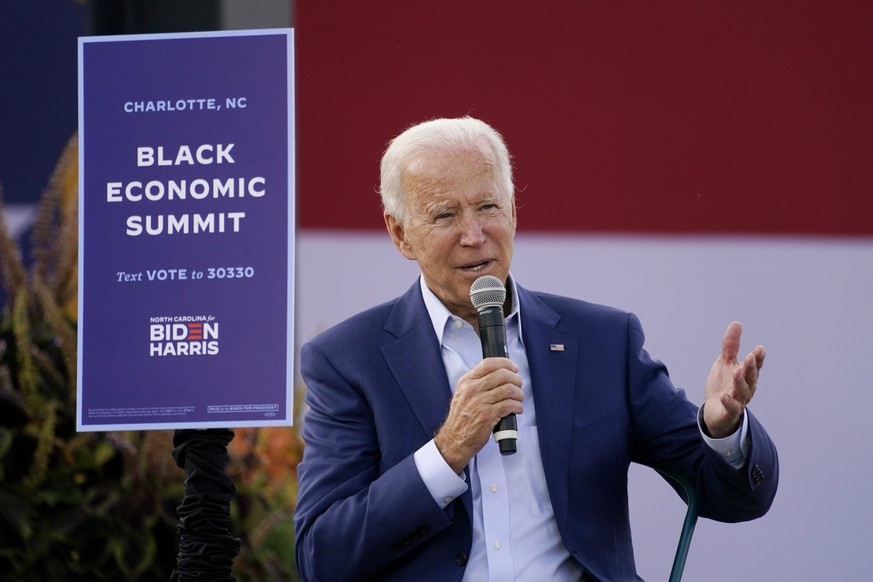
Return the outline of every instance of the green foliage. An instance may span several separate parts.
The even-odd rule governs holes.
[[[296,467],[302,456],[303,444],[296,431],[289,428],[263,428],[259,429],[237,429],[235,438],[229,446],[230,460],[228,472],[237,487],[237,495],[231,509],[231,520],[242,543],[234,568],[234,573],[240,582],[259,582],[267,580],[298,581],[293,552],[293,509],[296,502]]]
[[[34,255],[31,268],[26,270],[19,251],[0,220],[0,271],[7,299],[0,315],[0,537],[0,580],[135,580],[166,579],[175,562],[176,526],[175,508],[182,496],[182,475],[170,457],[171,442],[169,433],[75,433],[76,328],[74,319],[64,310],[76,293],[76,258],[75,197],[71,206],[65,207],[63,186],[76,166],[74,141],[68,147],[42,199],[34,235]]]
[[[76,397],[77,183],[76,136],[72,137],[41,200],[33,240],[33,262],[27,269],[2,220],[2,190],[0,194],[0,282],[7,298],[0,312],[0,581],[45,580],[98,581],[168,580],[175,565],[178,541],[176,507],[182,502],[184,474],[172,461],[172,431],[77,433],[75,429]],[[292,513],[296,490],[296,466],[303,444],[290,428],[239,431],[230,447],[228,473],[238,489],[232,511],[234,534],[242,538],[242,547],[233,571],[240,581],[295,580]]]

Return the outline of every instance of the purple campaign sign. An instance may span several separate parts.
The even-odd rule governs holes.
[[[80,170],[78,431],[291,425],[293,417],[293,231],[294,219],[293,30],[271,30],[81,38],[79,42],[79,114]]]

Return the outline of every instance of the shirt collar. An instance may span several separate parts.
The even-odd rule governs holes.
[[[445,328],[449,322],[460,321],[466,323],[463,319],[453,315],[427,286],[422,275],[419,280],[425,305],[439,343],[442,346]],[[511,310],[506,318],[510,326],[516,326],[521,340],[521,327],[520,322],[521,318],[517,287],[513,277],[510,272],[507,281],[511,295]]]

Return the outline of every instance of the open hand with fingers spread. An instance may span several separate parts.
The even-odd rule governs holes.
[[[728,327],[723,337],[721,354],[713,365],[706,382],[705,394],[704,417],[705,430],[714,438],[722,438],[728,436],[737,430],[745,408],[751,400],[756,390],[760,373],[765,357],[765,349],[759,345],[742,360],[737,359],[742,331],[742,325],[738,322],[733,322]]]

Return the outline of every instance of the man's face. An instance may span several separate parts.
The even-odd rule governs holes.
[[[499,188],[494,167],[480,149],[423,154],[414,159],[403,175],[402,183],[406,198],[407,216],[403,225],[387,213],[384,219],[394,242],[403,255],[418,262],[426,284],[452,313],[469,321],[475,326],[477,316],[469,297],[470,287],[475,280],[484,275],[493,275],[505,283],[509,272],[516,226],[516,211],[513,197]]]

